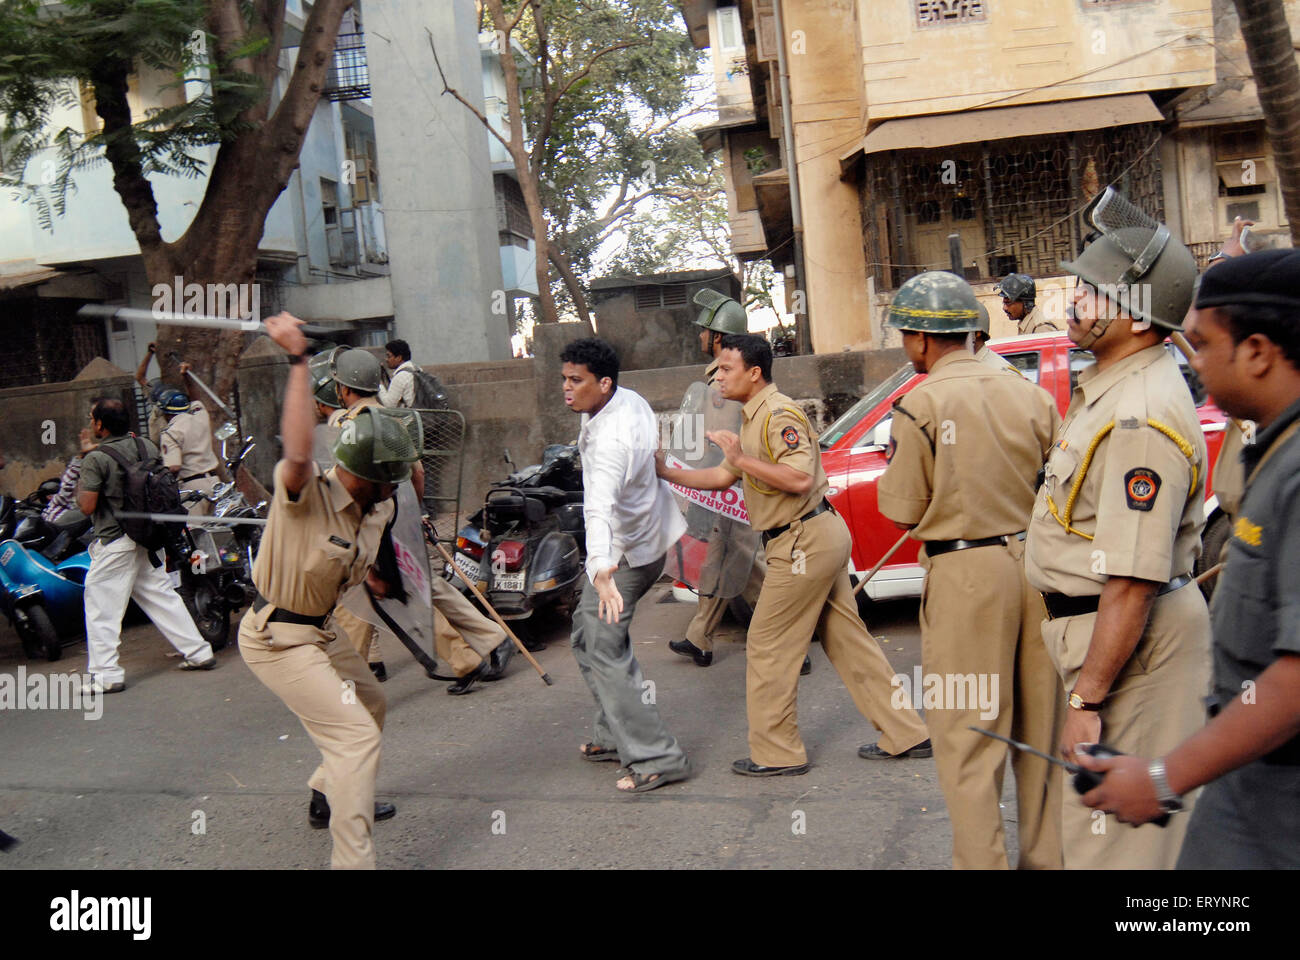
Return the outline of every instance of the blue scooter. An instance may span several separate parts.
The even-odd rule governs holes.
[[[73,639],[84,636],[83,584],[91,563],[83,541],[90,525],[76,537],[66,532],[51,538],[48,524],[25,521],[17,526],[16,537],[0,541],[0,608],[13,624],[27,656],[33,659],[42,654],[50,661],[58,660],[63,654],[63,638]],[[39,535],[37,539],[24,542],[28,530]],[[50,557],[67,556],[57,562]],[[42,553],[37,542],[47,551]]]

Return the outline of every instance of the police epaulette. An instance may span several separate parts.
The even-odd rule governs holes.
[[[920,424],[916,417],[904,408],[901,404],[902,397],[901,396],[894,399],[891,405],[893,409],[905,415],[914,422],[922,433],[926,438],[934,452],[935,448],[935,444],[934,440],[924,426]]]

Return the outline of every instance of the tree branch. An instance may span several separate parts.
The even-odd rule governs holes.
[[[265,145],[271,152],[280,174],[275,180],[286,180],[297,164],[299,151],[318,102],[330,64],[342,15],[352,4],[353,0],[316,0],[304,28],[293,72],[279,105],[267,123]]]
[[[429,43],[443,86],[442,94],[449,94],[473,113],[482,124],[508,151],[512,152],[511,142],[500,133],[491,123],[482,111],[470,102],[455,89],[449,86],[438,56],[431,31],[426,27]]]

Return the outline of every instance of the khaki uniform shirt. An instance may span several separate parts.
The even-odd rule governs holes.
[[[1056,331],[1063,329],[1044,315],[1040,307],[1035,305],[1034,309],[1021,318],[1017,325],[1019,334],[1026,334]]]
[[[784,492],[737,470],[724,460],[723,465],[736,476],[743,476],[745,501],[750,523],[755,530],[762,531],[789,524],[818,506],[824,498],[829,485],[821,464],[817,437],[803,413],[793,400],[779,392],[774,384],[769,384],[744,405],[740,436],[742,451],[771,463],[786,465],[814,477],[813,487],[806,495],[801,496]]]
[[[362,581],[376,557],[384,529],[395,512],[394,500],[385,500],[365,514],[340,481],[334,468],[323,474],[315,469],[296,499],[289,499],[282,478],[287,463],[283,460],[275,467],[274,482],[275,492],[253,570],[253,580],[262,596],[276,607],[309,616],[322,616],[332,611],[344,589]]]
[[[363,398],[351,407],[338,409],[332,412],[327,420],[327,424],[332,427],[337,426],[345,420],[353,419],[362,409],[368,406],[382,406],[376,396],[371,396]]]
[[[720,358],[715,357],[709,364],[706,369],[705,376],[705,384],[712,386],[715,382],[717,373],[720,363]]]
[[[1009,376],[984,364],[966,351],[954,351],[937,360],[924,381],[894,403],[888,467],[879,481],[877,493],[881,513],[899,523],[914,524],[913,536],[920,540],[978,539],[1018,533],[1026,529],[1034,502],[1037,475],[1053,442],[1061,418],[1051,394],[1019,376]]]
[[[1031,584],[1040,591],[1077,596],[1098,596],[1109,576],[1123,576],[1162,583],[1191,571],[1200,548],[1207,453],[1194,402],[1176,362],[1160,344],[1132,354],[1102,372],[1092,365],[1081,373],[1064,422],[1046,465],[1044,483],[1038,492],[1026,544],[1026,573]],[[1090,445],[1109,426],[1090,456]],[[1068,533],[1061,522],[1067,520],[1075,532]],[[1072,489],[1079,487],[1071,504]]]
[[[151,408],[148,420],[147,427],[148,437],[155,446],[160,446],[161,442],[161,435],[167,424],[167,416],[156,405]]]
[[[179,466],[178,480],[182,482],[194,476],[216,471],[219,466],[219,460],[213,450],[210,422],[202,403],[193,401],[189,412],[173,416],[161,434],[161,451],[164,463],[169,468]]]
[[[1225,426],[1223,441],[1213,471],[1212,488],[1221,508],[1229,515],[1234,517],[1238,512],[1246,481],[1244,466],[1241,459],[1244,446],[1244,438],[1242,433],[1230,419]]]

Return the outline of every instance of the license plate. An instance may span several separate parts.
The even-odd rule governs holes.
[[[524,590],[525,572],[519,572],[517,573],[508,573],[494,574],[493,581],[493,589],[502,591],[521,592]]]
[[[455,553],[454,560],[457,568],[476,584],[480,577],[480,561],[474,559],[463,553]]]

